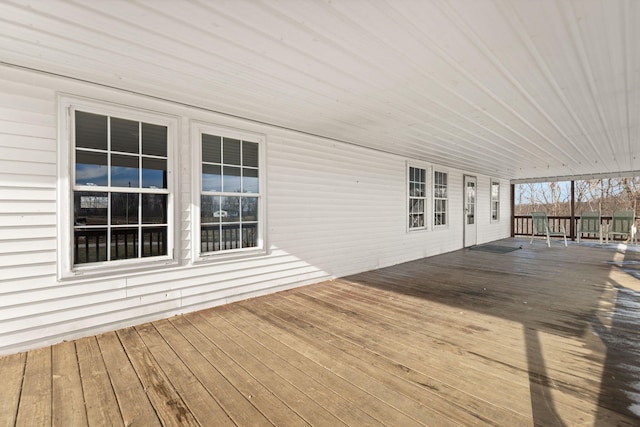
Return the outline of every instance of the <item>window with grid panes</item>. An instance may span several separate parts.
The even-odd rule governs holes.
[[[77,265],[170,256],[168,235],[171,227],[168,220],[170,208],[168,174],[169,169],[168,128],[166,124],[153,123],[131,117],[117,117],[113,115],[73,109],[72,114],[74,148],[73,155],[74,162],[72,183],[73,237],[72,264]]]
[[[499,181],[495,180],[491,180],[491,222],[495,222],[499,221],[500,201],[500,185]]]
[[[260,234],[260,200],[261,196],[260,179],[260,145],[257,141],[225,136],[224,134],[203,132],[200,134],[201,154],[200,233],[200,255],[240,251],[247,249],[258,249],[262,246]]]
[[[447,182],[448,174],[445,172],[434,171],[434,204],[433,208],[434,220],[434,226],[442,226],[447,225],[448,191]]]
[[[409,205],[408,210],[408,227],[410,230],[419,229],[424,229],[426,226],[426,208],[427,204],[426,187],[426,169],[417,167],[409,166],[408,171],[408,201]]]

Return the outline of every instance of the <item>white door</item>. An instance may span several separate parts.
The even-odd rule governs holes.
[[[464,175],[464,247],[472,246],[476,244],[477,233],[476,216],[477,186],[477,181],[476,177],[468,176]]]

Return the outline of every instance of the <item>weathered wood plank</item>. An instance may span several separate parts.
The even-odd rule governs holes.
[[[142,339],[174,389],[178,393],[185,403],[189,412],[193,415],[200,425],[206,425],[215,420],[216,426],[230,426],[235,425],[216,400],[203,385],[200,381],[176,354],[152,324],[146,323],[135,328]],[[178,334],[178,332],[165,329],[166,334]]]
[[[22,386],[26,361],[28,352],[0,357],[0,372],[2,376],[3,385],[0,389],[0,427],[11,427],[15,425]]]
[[[52,411],[53,425],[58,426],[82,426],[88,423],[80,375],[78,360],[76,354],[76,347],[74,342],[65,342],[52,347],[52,364],[53,386]]]
[[[84,398],[86,405],[87,417],[89,425],[108,425],[113,426],[124,425],[119,408],[99,346],[95,337],[90,337],[76,341],[76,348]]]
[[[26,427],[51,425],[52,421],[51,414],[52,380],[51,361],[51,347],[46,347],[28,352],[24,373],[24,377],[20,399],[20,404],[17,415],[16,426],[25,426]]]
[[[97,336],[97,339],[122,416],[125,426],[153,427],[162,425],[142,385],[115,332],[110,332]]]
[[[118,331],[118,335],[129,358],[151,402],[163,425],[168,426],[195,426],[199,425],[197,421],[183,400],[173,387],[152,354],[133,327],[129,327]]]

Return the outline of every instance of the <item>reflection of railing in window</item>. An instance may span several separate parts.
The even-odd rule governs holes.
[[[242,234],[238,224],[223,224],[221,225],[201,225],[201,252],[212,252],[226,250],[255,247],[257,246],[257,224],[242,224]]]
[[[76,229],[74,235],[74,264],[80,264],[105,261],[107,260],[106,240],[107,234],[105,229]],[[111,228],[111,260],[135,258],[139,256],[138,248],[139,244],[137,228]],[[142,257],[161,256],[167,254],[167,227],[142,227],[143,244],[142,249]]]

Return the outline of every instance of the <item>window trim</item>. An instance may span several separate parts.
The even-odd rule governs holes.
[[[192,262],[196,263],[209,262],[215,262],[267,255],[268,249],[266,234],[267,221],[266,202],[267,187],[266,170],[266,148],[267,140],[266,135],[220,125],[208,122],[192,120],[190,127],[192,155],[191,177],[192,181],[192,235],[191,242]],[[237,139],[258,144],[258,221],[257,247],[233,249],[214,252],[201,253],[201,220],[202,168],[202,145],[202,133]],[[243,195],[241,193],[230,193],[231,196]]]
[[[499,223],[501,218],[500,212],[501,196],[501,183],[499,179],[494,178],[490,178],[490,192],[489,190],[490,207],[489,211],[490,215],[490,223]],[[493,205],[494,201],[493,196],[493,184],[497,184],[498,188],[497,203],[497,210],[496,214],[497,218],[493,219]]]
[[[65,94],[58,94],[58,164],[57,209],[58,213],[57,226],[57,270],[58,280],[96,275],[112,275],[140,269],[155,268],[159,265],[171,265],[177,262],[174,251],[175,235],[179,227],[175,223],[176,198],[175,193],[177,188],[175,171],[177,162],[178,117],[137,107]],[[125,259],[74,265],[73,260],[73,193],[78,190],[99,191],[103,187],[79,186],[75,185],[75,110],[161,125],[167,127],[167,222],[167,255],[163,256]],[[149,192],[141,187],[136,189],[136,193]]]
[[[431,226],[430,224],[431,198],[429,194],[429,176],[431,176],[431,167],[428,165],[423,163],[411,161],[407,161],[405,171],[405,196],[406,194],[405,203],[405,224],[407,233],[412,233],[424,231],[429,231]],[[421,169],[424,170],[425,182],[425,195],[419,198],[424,199],[424,222],[422,227],[411,227],[410,220],[410,201],[412,197],[410,193],[410,186],[411,168]]]
[[[449,229],[450,217],[450,173],[447,169],[434,167],[431,175],[432,179],[432,197],[431,195],[433,211],[431,213],[431,220],[432,226],[434,230]],[[435,178],[437,173],[445,174],[447,181],[446,187],[447,193],[447,198],[442,198],[436,197],[436,180]],[[436,205],[436,200],[445,200],[445,224],[436,224],[436,211],[435,213]]]

